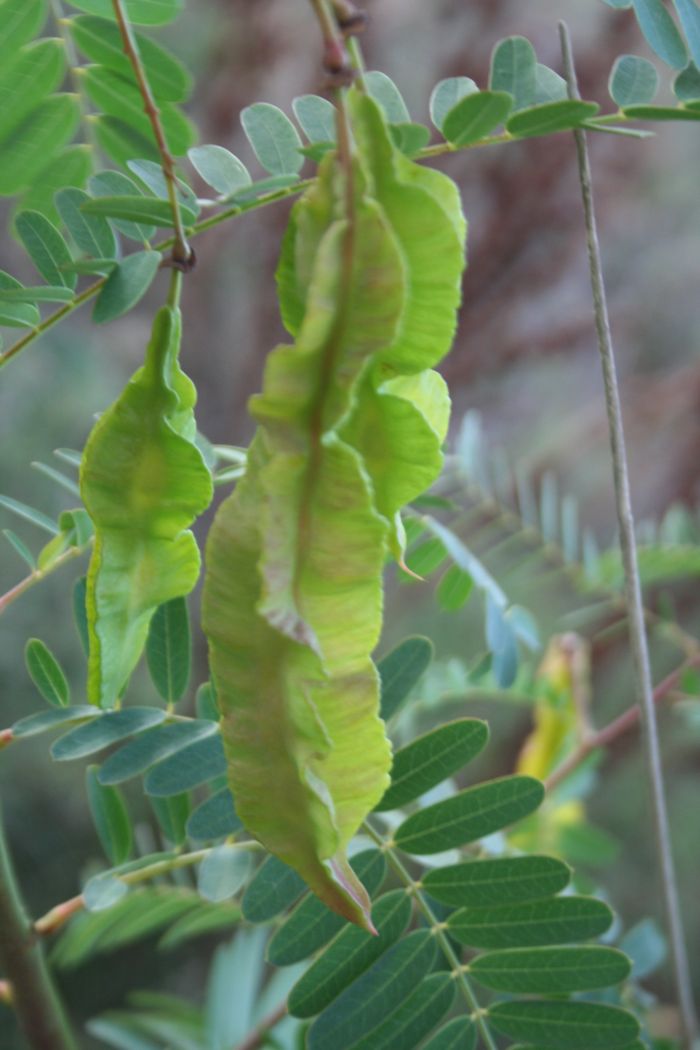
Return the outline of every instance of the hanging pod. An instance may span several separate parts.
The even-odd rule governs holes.
[[[88,572],[86,598],[89,637],[88,694],[91,703],[110,708],[117,702],[144,648],[150,621],[158,605],[191,592],[199,575],[200,555],[189,526],[209,505],[213,492],[211,475],[194,440],[196,431],[194,422],[195,388],[177,364],[181,330],[179,310],[165,305],[156,316],[143,367],[136,372],[114,404],[101,416],[89,437],[82,459],[80,478],[81,495],[95,527],[95,545]]]
[[[418,169],[395,151],[380,111],[372,100],[353,93],[349,107],[355,144],[351,163],[331,153],[322,162],[317,180],[293,210],[277,276],[283,318],[296,343],[274,349],[267,360],[262,392],[251,400],[251,412],[258,425],[244,478],[219,509],[207,544],[203,620],[222,719],[230,782],[243,825],[274,854],[297,871],[329,907],[362,926],[371,929],[367,893],[347,863],[345,848],[388,785],[391,751],[379,714],[379,680],[371,657],[382,628],[382,572],[389,549],[401,554],[397,516],[400,506],[426,488],[438,474],[450,405],[441,378],[426,369],[445,355],[453,335],[463,261],[464,226],[454,185],[444,177]],[[433,296],[432,343],[425,326],[427,295]],[[431,253],[439,246],[447,258],[439,263]],[[419,248],[430,227],[428,251]]]

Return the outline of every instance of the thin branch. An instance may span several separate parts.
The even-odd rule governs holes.
[[[585,131],[577,129],[574,133],[585,219],[590,270],[599,350],[603,374],[611,447],[616,506],[625,576],[625,590],[629,613],[629,626],[635,682],[644,734],[647,764],[651,790],[654,826],[660,865],[671,955],[686,1050],[692,1050],[698,1031],[692,992],[692,983],[685,944],[681,911],[674,864],[661,758],[638,561],[621,403],[594,206],[590,162]],[[560,21],[559,29],[570,98],[577,99],[579,95],[570,36],[566,24]]]
[[[203,861],[215,847],[210,847],[160,860],[136,870],[121,874],[117,871],[106,873],[112,875],[127,886],[132,886],[167,875],[177,870],[190,867]],[[35,933],[41,935],[53,934],[70,918],[85,907],[85,901],[82,893],[59,904],[50,909],[46,914],[35,921],[34,926]],[[231,843],[232,847],[240,850],[259,851],[265,848],[255,840],[238,843]]]
[[[593,731],[583,736],[575,750],[560,764],[546,780],[547,791],[552,791],[578,768],[594,751],[610,746],[632,729],[639,723],[641,716],[640,706],[635,704],[601,730]],[[654,690],[653,696],[655,704],[659,704],[678,688],[685,671],[691,668],[700,668],[700,656],[687,661],[658,684]]]
[[[32,587],[46,578],[69,561],[85,552],[92,542],[92,538],[89,543],[80,547],[74,546],[70,547],[43,569],[37,569],[23,579],[4,594],[0,596],[0,616],[9,605]]]
[[[173,252],[173,263],[184,270],[190,268],[193,258],[191,249],[188,244],[179,202],[174,161],[168,145],[160,118],[160,113],[138,50],[138,46],[122,0],[112,0],[115,16],[120,30],[125,54],[132,66],[140,93],[144,103],[144,109],[151,125],[161,160],[161,165],[167,188],[169,201],[172,212],[175,237]]]
[[[78,1050],[70,1030],[47,967],[42,948],[34,935],[31,924],[23,907],[5,843],[3,830],[0,826],[0,960],[11,989],[11,1001],[21,1028],[32,1050]]]
[[[487,1050],[498,1050],[487,1023],[484,1010],[480,1006],[467,975],[465,968],[458,957],[445,931],[445,924],[438,919],[422,893],[420,884],[415,881],[393,849],[369,823],[365,821],[364,830],[386,855],[390,866],[414,898],[417,906],[426,920],[452,970],[453,977],[457,982],[469,1009],[473,1021],[480,1033]]]
[[[287,1006],[285,1001],[268,1014],[244,1040],[237,1044],[234,1050],[256,1050],[266,1044],[268,1033],[287,1015]]]

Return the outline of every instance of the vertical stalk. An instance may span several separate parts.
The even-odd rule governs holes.
[[[587,243],[598,343],[603,375],[612,459],[616,506],[625,579],[625,590],[635,683],[643,728],[654,824],[673,970],[686,1050],[695,1050],[698,1033],[672,849],[662,767],[638,561],[621,403],[594,206],[590,162],[585,132],[579,128],[574,133],[587,236]],[[570,37],[566,23],[559,22],[559,32],[570,98],[580,98]]]
[[[77,1050],[77,1045],[73,1038],[48,970],[41,946],[23,907],[8,854],[3,831],[0,825],[0,963],[11,988],[12,1004],[31,1050]]]
[[[139,91],[144,103],[144,110],[150,121],[161,160],[161,166],[166,183],[169,201],[172,212],[175,237],[172,260],[174,265],[183,270],[190,269],[193,262],[193,253],[187,242],[177,190],[177,183],[174,161],[167,143],[160,117],[160,113],[152,91],[138,50],[138,46],[122,0],[111,0],[122,39],[125,54],[132,66]]]

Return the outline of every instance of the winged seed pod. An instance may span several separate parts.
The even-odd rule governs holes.
[[[100,418],[89,437],[82,460],[80,484],[82,498],[95,527],[95,544],[88,572],[86,598],[89,637],[88,694],[91,703],[107,708],[115,705],[144,648],[150,621],[158,605],[191,592],[199,576],[200,554],[189,526],[211,501],[213,491],[211,475],[195,442],[194,408],[196,391],[177,363],[181,329],[179,311],[165,305],[156,316],[143,367],[137,371],[115,403]]]
[[[401,556],[399,508],[426,488],[439,473],[450,404],[441,378],[428,370],[450,349],[459,301],[465,230],[456,189],[445,176],[418,168],[395,150],[378,106],[354,90],[348,97],[356,151],[350,164],[331,153],[321,164],[317,180],[293,210],[277,276],[283,318],[296,343],[275,349],[267,359],[262,392],[250,401],[257,427],[244,478],[218,511],[207,545],[203,614],[236,808],[248,831],[297,872],[329,907],[364,928],[371,928],[368,895],[346,862],[345,847],[387,788],[391,751],[379,714],[379,681],[371,656],[382,629],[382,571],[389,548]]]

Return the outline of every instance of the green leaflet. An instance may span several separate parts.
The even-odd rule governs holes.
[[[250,401],[258,426],[243,480],[218,512],[208,543],[202,615],[220,707],[231,785],[243,824],[275,855],[299,873],[329,908],[370,929],[369,898],[345,861],[344,849],[386,788],[391,754],[378,713],[379,681],[371,656],[382,627],[382,571],[389,544],[400,557],[401,546],[394,520],[400,507],[425,489],[439,473],[450,404],[441,378],[425,369],[444,355],[452,338],[462,265],[461,214],[453,185],[442,176],[419,171],[394,148],[377,104],[356,95],[351,108],[357,153],[350,166],[331,153],[323,160],[316,183],[294,208],[277,275],[283,320],[297,342],[274,350],[267,360],[262,393]],[[431,294],[431,337],[408,329],[422,320],[413,297]],[[430,237],[430,252],[419,251],[419,240]],[[414,210],[418,223],[413,231],[406,217]],[[438,249],[448,257],[444,264],[435,264]]]
[[[88,692],[90,701],[106,708],[115,705],[144,648],[151,617],[160,604],[188,593],[196,584],[200,562],[198,548],[187,526],[208,507],[212,494],[211,476],[194,441],[195,388],[176,363],[180,337],[179,312],[166,306],[156,316],[144,366],[134,375],[116,402],[102,416],[89,437],[82,460],[80,483],[83,500],[96,528],[95,544],[87,579],[87,604],[89,633]]]

